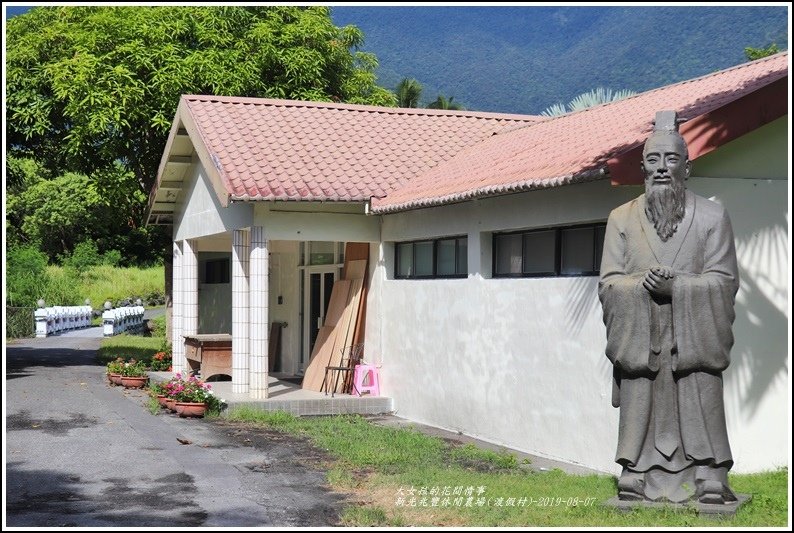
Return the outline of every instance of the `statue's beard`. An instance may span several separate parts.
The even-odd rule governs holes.
[[[676,231],[678,226],[685,214],[685,188],[682,181],[673,179],[670,184],[646,184],[646,192],[645,213],[653,224],[660,239],[665,243]]]

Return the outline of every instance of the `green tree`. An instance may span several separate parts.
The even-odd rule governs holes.
[[[31,158],[74,194],[73,201],[89,202],[72,210],[85,212],[107,203],[115,205],[117,217],[134,230],[139,226],[181,94],[210,94],[395,105],[394,94],[375,84],[376,57],[358,50],[364,34],[354,26],[334,27],[327,7],[160,6],[156,7],[124,6],[120,7],[38,7],[7,21],[6,38],[7,153],[19,159]],[[66,238],[75,227],[67,223],[61,230],[50,224],[49,228],[62,236],[29,235],[29,241],[40,239],[43,246],[59,241],[64,244],[46,252],[52,257],[69,250]],[[130,239],[147,242],[156,228],[127,234]],[[33,208],[41,219],[46,214],[28,203],[21,215],[27,217]],[[86,190],[82,192],[66,184],[67,176]],[[29,194],[51,203],[41,189]],[[51,185],[40,186],[52,195],[62,190]],[[162,233],[159,243],[168,240]]]
[[[454,97],[447,98],[439,93],[436,100],[430,103],[427,107],[431,109],[459,110],[464,109],[459,103],[453,101]]]
[[[581,94],[572,99],[567,106],[561,103],[557,103],[545,109],[541,114],[544,116],[559,116],[571,112],[578,111],[601,104],[620,100],[637,94],[636,92],[625,89],[616,91],[606,88],[600,87]]]
[[[780,51],[776,43],[772,43],[771,45],[765,48],[759,48],[747,47],[743,50],[748,61],[752,61],[778,53]]]
[[[419,107],[419,102],[423,88],[423,85],[415,79],[405,78],[396,86],[396,91],[397,107],[406,108],[415,108]]]

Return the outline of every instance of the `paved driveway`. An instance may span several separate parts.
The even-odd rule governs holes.
[[[325,473],[318,467],[324,457],[305,442],[251,429],[222,420],[181,419],[170,414],[151,415],[145,407],[145,393],[107,385],[103,367],[94,363],[94,354],[99,345],[98,327],[56,337],[26,340],[6,345],[6,502],[5,526],[72,526],[241,527],[264,526],[324,526],[336,524],[344,498],[324,488]]]

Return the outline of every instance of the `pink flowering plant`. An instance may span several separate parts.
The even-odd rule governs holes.
[[[185,380],[179,372],[171,380],[164,385],[164,389],[166,396],[180,402],[203,403],[207,404],[208,409],[212,411],[219,411],[224,402],[215,395],[210,384],[204,382],[193,376],[191,376]]]

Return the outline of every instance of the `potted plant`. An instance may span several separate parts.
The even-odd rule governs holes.
[[[124,367],[124,361],[120,356],[113,361],[109,362],[107,365],[107,374],[109,382],[114,385],[121,385],[122,374]]]
[[[181,373],[178,373],[162,386],[166,397],[165,402],[168,409],[172,411],[176,411],[175,406],[177,400],[177,396],[183,389],[185,385],[185,382],[182,378]]]
[[[149,388],[150,395],[154,398],[156,398],[158,402],[161,407],[167,407],[167,396],[165,387],[166,383],[160,382],[153,382],[155,383],[150,383]]]
[[[142,388],[148,380],[148,376],[146,373],[146,365],[141,361],[136,361],[135,359],[131,359],[124,364],[122,371],[122,385],[128,388]]]
[[[170,371],[172,366],[172,358],[170,354],[164,351],[159,351],[152,356],[151,362],[150,366],[152,371]]]
[[[176,401],[175,408],[177,413],[183,417],[203,417],[208,409],[218,409],[220,406],[220,400],[215,397],[210,385],[192,376],[186,380],[182,380],[178,391],[175,395]]]

